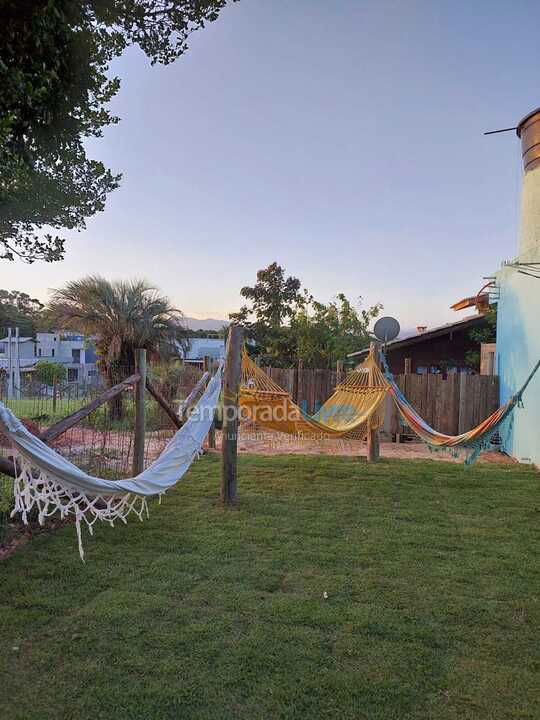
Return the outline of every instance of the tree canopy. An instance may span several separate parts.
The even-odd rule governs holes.
[[[290,366],[300,364],[305,367],[334,367],[337,360],[345,360],[348,353],[357,350],[369,341],[369,327],[373,319],[377,317],[383,306],[379,303],[365,309],[357,308],[341,293],[329,303],[317,302],[307,289],[303,288],[299,279],[291,276],[287,277],[284,268],[275,262],[258,271],[256,285],[243,287],[240,295],[249,301],[236,313],[230,315],[231,321],[242,324],[251,343],[250,352],[259,355],[263,364],[278,366]]]
[[[119,120],[108,111],[108,103],[119,90],[120,79],[109,76],[110,61],[131,44],[137,44],[153,63],[170,63],[185,52],[189,35],[217,18],[227,0],[3,0],[0,4],[1,31],[0,36],[0,259],[59,261],[64,255],[64,239],[53,233],[60,228],[84,230],[86,219],[104,208],[106,195],[117,187],[122,175],[114,174],[99,161],[88,158],[84,145],[85,138],[101,136],[103,128]]]
[[[57,383],[60,383],[66,379],[67,373],[66,367],[60,363],[52,361],[43,360],[36,362],[35,369],[35,377],[38,382],[51,386]]]
[[[0,331],[3,335],[9,327],[19,327],[21,336],[34,336],[39,323],[41,314],[44,306],[38,299],[30,297],[28,294],[20,291],[9,291],[0,289]]]
[[[63,287],[54,291],[48,307],[48,312],[59,328],[75,330],[95,339],[96,350],[102,367],[107,368],[119,363],[127,374],[133,372],[135,364],[135,348],[145,348],[153,357],[162,358],[177,354],[177,341],[183,343],[186,333],[182,323],[182,313],[171,305],[169,300],[144,280],[137,280],[111,282],[99,276],[90,276],[83,279],[69,282]]]

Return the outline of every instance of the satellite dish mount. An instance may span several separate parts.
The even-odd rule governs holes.
[[[400,324],[394,317],[386,316],[377,320],[374,326],[374,336],[385,345],[395,339],[398,335],[400,331]]]

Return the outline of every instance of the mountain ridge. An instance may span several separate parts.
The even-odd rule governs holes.
[[[229,321],[213,318],[208,318],[200,319],[188,317],[182,317],[182,324],[190,330],[196,331],[197,330],[204,330],[219,331],[225,326],[229,326]]]

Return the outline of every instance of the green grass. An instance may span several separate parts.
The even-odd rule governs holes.
[[[209,456],[196,463],[179,487],[167,496],[160,507],[153,503],[149,522],[96,528],[95,538],[85,538],[87,565],[79,562],[74,527],[39,536],[0,565],[0,717],[11,720],[88,719],[298,720],[423,719],[497,720],[540,717],[540,650],[539,475],[528,467],[481,465],[470,468],[434,461],[385,461],[373,466],[355,458],[292,457],[241,457],[239,472],[239,502],[236,509],[224,509],[218,501],[219,459]]]
[[[97,396],[94,394],[87,397],[73,398],[58,398],[55,410],[53,406],[53,400],[49,397],[36,397],[5,400],[5,404],[10,408],[17,417],[39,421],[44,426],[50,426],[76,411],[93,400]],[[107,403],[99,407],[82,421],[83,426],[92,427],[98,430],[110,430],[119,432],[132,429],[134,425],[135,409],[133,397],[125,393],[123,400],[124,418],[118,421],[112,421],[109,416],[109,408]],[[145,405],[146,424],[149,431],[157,430],[170,426],[170,422],[152,397],[146,396]],[[177,407],[175,402],[172,407]]]
[[[53,402],[52,397],[35,397],[5,400],[2,401],[9,407],[16,416],[20,418],[47,420],[47,424],[51,424],[74,412],[81,407],[88,401],[83,398],[58,398],[56,404],[56,409],[53,409]]]

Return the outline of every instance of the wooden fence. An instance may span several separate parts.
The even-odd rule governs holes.
[[[424,419],[434,428],[444,433],[455,435],[473,428],[495,410],[499,404],[499,380],[497,376],[456,374],[450,374],[445,378],[439,374],[409,374],[396,376],[396,382],[407,398]],[[313,415],[329,397],[337,384],[345,377],[345,373],[332,370],[288,369],[264,367],[265,371],[274,381],[291,394],[294,400],[305,412]],[[388,402],[384,430],[392,435],[404,432],[400,423],[398,413],[393,403]]]
[[[499,405],[499,380],[498,376],[455,374],[449,374],[445,380],[442,375],[434,374],[419,375],[408,374],[396,376],[396,383],[421,416],[435,429],[450,435],[460,434],[473,428],[494,411]],[[393,434],[403,432],[394,402],[388,414],[384,429]]]

